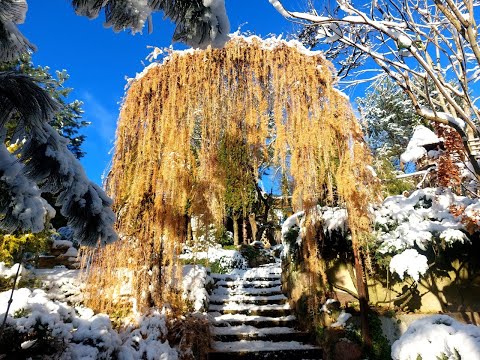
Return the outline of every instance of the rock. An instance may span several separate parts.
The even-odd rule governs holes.
[[[274,263],[275,261],[274,257],[267,251],[261,249],[258,255],[251,259],[249,259],[249,266],[253,268],[254,267],[258,267],[265,264]]]
[[[349,340],[345,338],[341,338],[335,345],[334,350],[334,360],[360,360],[362,357],[362,350],[360,345]]]

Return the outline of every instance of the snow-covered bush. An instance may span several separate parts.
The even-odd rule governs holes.
[[[185,247],[184,252],[180,257],[184,262],[186,264],[202,264],[211,268],[212,272],[225,273],[235,269],[244,269],[248,267],[247,260],[243,257],[241,253],[236,250],[228,250],[224,249],[218,244],[215,243],[210,246],[206,247],[201,251],[187,247]]]
[[[309,215],[316,224],[321,225],[325,238],[329,240],[329,249],[336,254],[341,251],[346,250],[345,246],[339,243],[338,234],[343,240],[350,239],[347,233],[347,213],[346,209],[339,207],[317,206],[316,210],[311,212]],[[300,249],[305,230],[304,221],[305,223],[305,213],[302,211],[294,214],[287,218],[283,223],[281,232],[284,246],[282,256],[290,255],[294,261],[299,262]],[[321,255],[325,257],[325,253]]]
[[[429,254],[434,250],[447,255],[454,252],[459,246],[471,244],[470,235],[478,230],[480,223],[480,200],[456,195],[450,189],[434,188],[426,188],[414,191],[410,196],[399,195],[387,197],[383,203],[373,211],[373,218],[375,226],[374,243],[371,249],[376,255],[378,265],[385,266],[402,279],[407,275],[417,281],[426,273],[434,259],[429,259]],[[347,212],[343,208],[318,207],[318,211],[312,214],[314,220],[322,223],[323,232],[327,235],[324,241],[328,241],[328,246],[324,246],[322,250],[322,257],[328,260],[332,248],[335,256],[341,253],[348,254],[351,250],[348,245],[349,239],[347,224]],[[303,221],[305,216],[303,212],[299,212],[286,219],[282,227],[282,236],[285,247],[284,254],[290,254],[295,261],[302,241]]]
[[[208,308],[209,298],[206,287],[213,283],[213,279],[209,276],[205,267],[198,265],[187,265],[183,267],[183,277],[182,281],[183,293],[183,297],[187,302],[191,304],[194,311],[204,311]]]
[[[50,300],[46,292],[40,289],[31,290],[26,288],[22,288],[14,292],[13,301],[8,313],[7,324],[8,332],[16,334],[16,342],[9,344],[7,349],[13,352],[30,349],[38,353],[60,350],[55,345],[52,349],[52,344],[64,344],[63,354],[65,359],[87,358],[94,359],[109,359],[113,352],[120,344],[119,336],[112,328],[109,318],[105,315],[100,314],[94,316],[93,311],[85,311],[78,313],[66,303]],[[7,302],[10,296],[10,291],[0,293],[0,317],[4,316]]]
[[[248,269],[248,262],[242,254],[235,250],[231,256],[222,256],[217,260],[219,268],[218,269],[220,273],[227,273],[235,269]]]
[[[392,256],[389,265],[391,271],[396,273],[403,279],[405,272],[418,282],[420,276],[424,275],[428,269],[429,262],[427,256],[432,247],[447,251],[456,244],[465,244],[470,243],[468,231],[478,225],[480,204],[478,200],[453,194],[449,189],[428,188],[414,191],[408,198],[401,195],[388,197],[375,212],[375,222],[379,257]]]
[[[178,358],[177,351],[171,347],[166,339],[168,333],[165,315],[156,311],[151,314],[140,319],[138,326],[129,327],[126,331],[121,334],[122,343],[118,353],[118,359],[123,360],[146,359],[151,360],[155,359],[168,360],[175,360]]]
[[[9,310],[5,330],[0,342],[0,355],[5,354],[11,358],[26,358],[32,356],[43,356],[65,360],[80,359],[86,360],[109,359],[115,358],[127,360],[154,359],[176,360],[178,358],[176,350],[170,346],[166,338],[168,334],[165,315],[157,312],[139,319],[138,325],[132,325],[119,333],[112,328],[112,324],[109,317],[104,314],[96,314],[90,309],[80,306],[73,307],[64,302],[51,300],[46,292],[40,289],[31,290],[26,288],[22,288],[14,291],[12,306]],[[3,318],[11,291],[0,293],[0,318]]]
[[[393,344],[391,356],[395,360],[416,360],[418,359],[425,360],[450,359],[475,360],[480,358],[480,328],[476,326],[472,325],[463,324],[446,315],[434,315],[416,321],[412,323],[404,334]]]

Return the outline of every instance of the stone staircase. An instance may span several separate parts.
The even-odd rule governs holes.
[[[212,349],[208,356],[208,360],[237,359],[247,360],[260,359],[286,359],[290,360],[311,359],[322,359],[322,349],[308,343],[308,334],[294,329],[297,323],[295,316],[291,314],[291,310],[286,298],[281,291],[281,269],[278,263],[255,268],[233,275],[211,274],[215,281],[215,289],[210,298],[209,314],[211,319],[213,340]]]

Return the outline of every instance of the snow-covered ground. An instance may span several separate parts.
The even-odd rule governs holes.
[[[243,270],[247,268],[248,264],[246,259],[236,250],[231,250],[223,249],[220,244],[206,242],[208,245],[203,249],[192,249],[185,246],[184,253],[180,255],[180,259],[181,259],[195,263],[195,261],[207,259],[211,263],[217,262],[222,269],[227,272],[233,271],[237,269]]]

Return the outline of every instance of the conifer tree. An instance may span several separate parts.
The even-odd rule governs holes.
[[[359,111],[363,119],[369,144],[376,156],[385,157],[394,162],[398,163],[400,155],[405,150],[413,132],[413,128],[417,125],[421,123],[421,118],[416,114],[411,101],[398,85],[388,78],[381,78],[372,85],[371,90],[366,93],[364,97],[356,99]]]
[[[69,101],[68,97],[73,89],[65,86],[69,78],[69,75],[66,70],[59,71],[55,71],[55,76],[51,74],[49,66],[34,66],[31,54],[27,53],[22,55],[16,60],[0,64],[0,71],[15,71],[32,77],[37,80],[41,81],[43,87],[58,103],[60,107],[53,118],[50,120],[50,124],[61,135],[69,140],[68,147],[71,152],[78,158],[82,158],[85,154],[81,147],[85,139],[85,135],[79,134],[79,130],[89,125],[89,122],[82,120],[82,116],[83,112],[82,107],[83,103],[78,100]]]
[[[77,241],[85,245],[108,244],[117,238],[113,229],[114,215],[110,207],[112,202],[99,187],[88,180],[84,171],[74,154],[68,148],[68,140],[58,134],[50,123],[56,116],[62,116],[62,106],[46,89],[38,84],[40,80],[13,70],[0,72],[0,229],[10,233],[18,230],[36,233],[44,229],[46,221],[55,215],[55,211],[42,196],[42,193],[50,193],[54,195],[61,214],[66,217]],[[0,3],[0,63],[13,61],[33,47],[16,28],[16,24],[24,22],[27,6],[25,0],[5,0]],[[7,140],[18,145],[13,151],[6,146]]]

